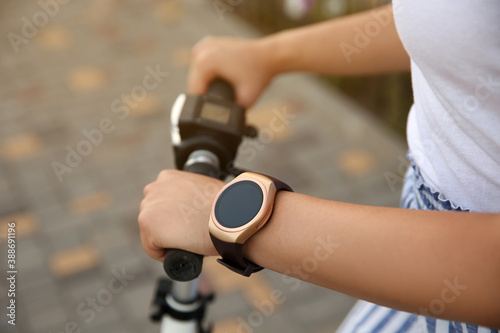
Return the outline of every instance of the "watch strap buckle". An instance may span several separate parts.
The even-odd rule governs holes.
[[[240,267],[242,266],[232,264],[218,257],[217,262],[234,272],[246,277],[248,277],[253,273],[263,270],[263,267],[257,265],[249,261],[245,260],[246,264],[247,264],[246,267]]]

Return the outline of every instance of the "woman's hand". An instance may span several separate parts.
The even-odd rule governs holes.
[[[217,37],[206,37],[199,42],[193,47],[190,71],[188,81],[188,89],[190,93],[197,94],[204,94],[206,91],[210,82],[218,77],[225,79],[235,87],[237,103],[247,108],[251,106],[265,88],[276,73],[276,69],[272,66],[270,44],[264,39],[256,39],[250,40],[237,38]]]
[[[144,198],[141,203],[138,221],[140,228],[142,245],[147,254],[154,259],[162,261],[166,248],[175,248],[205,255],[218,255],[211,241],[208,230],[208,223],[212,204],[217,193],[225,184],[220,180],[187,172],[175,170],[164,170],[159,175],[157,180],[147,185],[144,189]]]

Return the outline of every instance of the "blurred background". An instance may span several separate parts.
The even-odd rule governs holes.
[[[1,315],[0,332],[159,332],[159,327],[148,320],[156,280],[164,275],[161,265],[143,254],[136,220],[144,186],[155,179],[160,170],[174,166],[169,134],[169,110],[177,95],[185,91],[191,46],[206,35],[227,35],[253,38],[279,30],[325,20],[377,6],[387,1],[337,0],[309,1],[189,0],[99,0],[77,1],[49,0],[2,0],[0,4],[0,198],[0,308],[7,310],[7,225],[16,222],[16,326],[8,325],[5,313]],[[404,125],[412,98],[408,75],[349,78],[316,77],[304,74],[287,74],[276,79],[248,114],[249,122],[261,129],[257,141],[245,141],[242,147],[255,153],[240,156],[235,163],[240,167],[273,175],[287,182],[298,192],[328,199],[371,205],[398,206],[401,181],[406,167]],[[238,277],[209,259],[205,260],[204,273],[218,294],[209,311],[208,319],[215,322],[215,332],[334,332],[355,301],[351,297],[265,271],[247,279]],[[284,294],[283,301],[267,313],[261,306],[272,299],[273,290]],[[290,114],[281,131],[269,131],[271,122],[285,113]]]

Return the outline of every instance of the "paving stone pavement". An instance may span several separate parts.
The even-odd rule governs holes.
[[[161,169],[173,166],[168,126],[170,108],[176,96],[185,90],[190,46],[208,34],[254,37],[259,34],[228,11],[221,20],[210,1],[139,0],[39,1],[3,0],[0,5],[0,259],[1,266],[0,301],[1,314],[0,332],[153,332],[159,332],[159,326],[148,322],[149,306],[157,278],[163,276],[161,265],[148,258],[142,251],[136,220],[143,187],[155,178]],[[296,191],[323,198],[370,205],[397,206],[402,177],[405,167],[405,144],[354,102],[325,86],[316,78],[302,74],[289,74],[276,79],[249,114],[249,121],[267,130],[274,115],[285,110],[294,116],[281,131],[260,130],[257,142],[244,141],[237,162],[243,168],[275,175],[289,183]],[[216,332],[334,332],[354,302],[351,297],[265,271],[250,279],[239,278],[219,267],[210,258],[205,265],[206,274],[218,291],[218,298],[209,311],[209,318],[217,322]],[[7,325],[5,312],[7,302],[6,263],[7,222],[16,221],[17,255],[16,326]],[[152,70],[169,73],[155,77],[157,84],[137,101],[123,101],[125,95],[138,94],[144,79]],[[259,313],[258,305],[270,299],[273,292],[279,292],[283,299],[268,317]],[[131,278],[116,294],[107,292],[109,280],[124,270]],[[53,171],[54,161],[66,165],[63,174]],[[101,301],[95,309],[89,302],[93,298]],[[73,150],[81,150],[84,156],[76,155]],[[93,134],[94,144],[87,138]]]

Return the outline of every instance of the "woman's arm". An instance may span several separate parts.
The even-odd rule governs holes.
[[[279,192],[272,217],[264,228],[248,241],[244,248],[249,259],[266,268],[382,305],[414,313],[500,328],[500,214],[490,214],[426,211],[366,206],[323,200],[295,193]]]
[[[334,75],[361,75],[403,71],[409,71],[410,67],[409,57],[403,47],[395,28],[391,4],[379,8],[309,26],[288,30],[259,39],[245,39],[221,37],[208,37],[199,42],[193,49],[189,77],[189,93],[203,94],[212,80],[217,77],[221,77],[232,83],[236,91],[237,102],[246,107],[251,106],[274,76],[281,73],[295,71],[309,71]]]
[[[402,310],[500,328],[500,214],[493,214],[425,211],[367,206],[330,201],[290,192],[279,192],[276,198],[273,215],[264,228],[247,241],[244,247],[245,256],[263,267],[363,299]],[[139,220],[143,248],[152,257],[161,261],[166,248],[178,248],[206,255],[218,255],[207,232],[211,205],[217,192],[225,183],[207,177],[180,171],[168,170],[161,173],[156,181],[145,187]]]
[[[410,59],[401,42],[395,26],[392,8],[392,3],[375,9],[304,27],[288,30],[267,37],[263,40],[268,44],[276,73],[295,71],[307,71],[335,75],[362,75],[406,71],[410,71]]]

